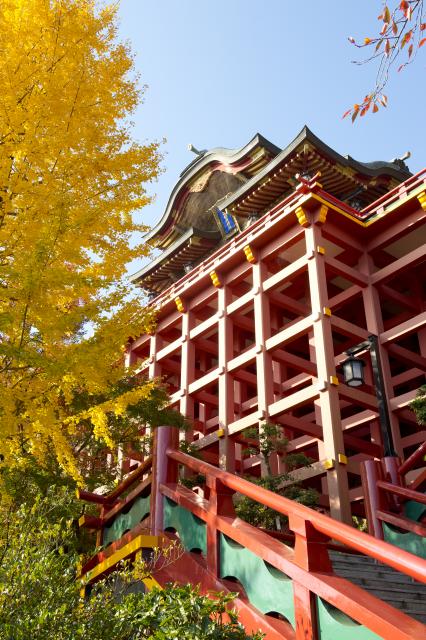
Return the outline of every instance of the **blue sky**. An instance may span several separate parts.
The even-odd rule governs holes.
[[[120,37],[130,41],[142,83],[149,85],[143,103],[136,114],[134,135],[140,140],[167,139],[163,147],[165,172],[153,187],[156,201],[143,211],[143,221],[151,225],[160,218],[179,173],[195,157],[187,149],[188,142],[200,149],[221,146],[238,149],[258,131],[280,147],[286,146],[306,123],[324,142],[338,151],[363,161],[389,160],[409,150],[413,157],[407,162],[413,172],[426,165],[425,88],[426,53],[421,50],[415,63],[399,74],[395,73],[386,89],[390,106],[353,124],[340,116],[355,102],[359,102],[374,84],[375,70],[373,65],[356,66],[350,61],[362,55],[346,39],[351,35],[358,39],[377,34],[382,4],[380,0],[306,0],[302,2],[284,0],[122,0],[120,10]]]

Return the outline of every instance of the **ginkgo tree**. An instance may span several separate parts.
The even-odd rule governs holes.
[[[384,1],[382,10],[378,18],[380,26],[377,34],[366,37],[359,42],[351,35],[348,40],[357,48],[368,52],[367,56],[355,64],[377,63],[377,72],[375,86],[362,100],[344,113],[343,118],[350,115],[353,123],[358,116],[365,116],[368,112],[376,114],[380,107],[387,107],[388,99],[383,91],[388,82],[391,70],[399,59],[400,63],[396,71],[401,72],[407,65],[412,63],[420,49],[426,44],[426,14],[423,0],[400,0],[389,4]]]
[[[54,450],[62,467],[78,477],[71,438],[89,424],[95,436],[113,445],[107,416],[120,414],[152,393],[153,383],[127,385],[119,394],[116,387],[123,375],[122,354],[128,339],[150,329],[155,319],[137,298],[130,299],[124,276],[130,259],[148,254],[148,246],[134,241],[145,229],[139,218],[141,209],[151,201],[146,186],[158,176],[161,157],[158,142],[142,144],[133,140],[130,118],[142,97],[129,48],[117,38],[117,3],[109,7],[87,0],[2,0],[0,14],[0,451],[5,463],[18,459],[22,450],[41,460],[47,451]],[[79,411],[76,397],[83,392],[87,401]]]

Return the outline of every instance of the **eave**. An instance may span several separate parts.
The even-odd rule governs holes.
[[[148,290],[159,293],[168,287],[171,279],[170,274],[182,274],[185,266],[191,263],[199,261],[202,257],[211,252],[220,242],[221,238],[220,233],[212,233],[192,228],[190,228],[183,235],[151,262],[129,278],[133,283],[139,285]],[[175,279],[179,279],[177,275]]]
[[[179,223],[179,211],[182,206],[182,202],[189,191],[191,184],[205,169],[229,171],[243,174],[245,179],[250,178],[262,169],[264,165],[268,164],[271,158],[277,155],[280,149],[258,133],[245,145],[239,149],[214,149],[201,155],[192,162],[188,166],[182,173],[171,194],[165,210],[160,220],[146,237],[146,241],[155,240],[158,246],[163,246],[166,242],[168,236]]]
[[[326,191],[344,201],[355,197],[360,200],[361,207],[366,206],[408,178],[412,174],[397,167],[394,163],[384,162],[363,163],[341,155],[324,143],[305,126],[295,139],[260,171],[237,190],[222,202],[222,207],[236,215],[249,215],[255,212],[264,212],[287,193],[293,189],[296,183],[295,175],[308,169],[311,174],[321,173],[321,181]]]

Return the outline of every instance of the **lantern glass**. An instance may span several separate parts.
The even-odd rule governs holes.
[[[364,370],[365,362],[361,358],[357,358],[353,356],[351,356],[342,363],[345,384],[346,383],[348,386],[355,387],[361,386],[364,382]]]

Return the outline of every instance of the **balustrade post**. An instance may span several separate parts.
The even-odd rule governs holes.
[[[382,504],[383,500],[380,492],[377,486],[377,481],[382,479],[383,474],[380,462],[373,460],[365,460],[360,465],[366,515],[368,526],[368,532],[376,538],[382,540],[384,539],[382,523],[376,515],[377,510],[382,508]]]
[[[319,640],[316,599],[315,594],[312,593],[307,586],[301,584],[293,581],[294,602],[295,616],[295,640]]]
[[[398,486],[405,486],[405,482],[401,477],[399,470],[401,463],[400,459],[395,456],[387,456],[381,459],[381,465],[384,479],[389,482]],[[400,512],[402,507],[402,503],[401,498],[394,494],[387,493],[387,499],[391,511]]]
[[[308,571],[313,571],[332,572],[332,566],[329,558],[327,546],[330,538],[319,532],[314,528],[311,522],[297,515],[290,513],[289,518],[289,527],[295,536],[295,561],[299,566]]]
[[[317,531],[310,522],[290,512],[289,519],[289,526],[295,535],[295,562],[306,571],[332,572],[332,567],[327,548],[328,537]],[[309,589],[309,584],[302,584],[293,580],[296,640],[318,640],[317,610],[316,597]]]
[[[153,448],[152,475],[151,498],[151,529],[153,535],[159,535],[163,530],[163,508],[164,498],[160,491],[160,485],[167,483],[177,483],[178,479],[178,465],[174,460],[168,459],[166,452],[168,448],[178,449],[179,443],[179,432],[176,427],[160,426],[154,429]]]
[[[236,518],[232,497],[235,492],[222,484],[220,480],[207,475],[207,486],[209,490],[209,515],[207,521],[207,568],[215,577],[220,578],[220,565],[219,536],[216,524],[216,520],[217,516],[223,516],[232,518]]]

